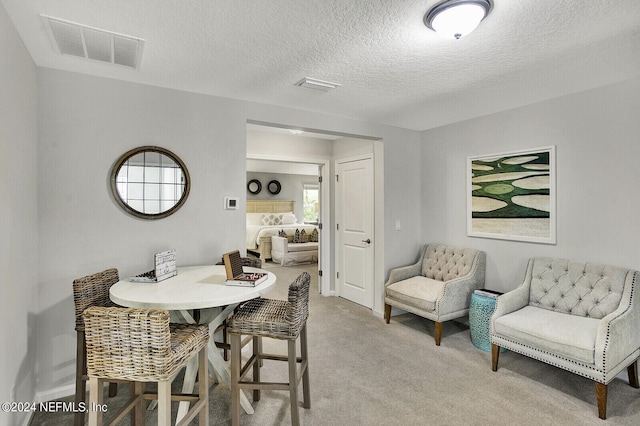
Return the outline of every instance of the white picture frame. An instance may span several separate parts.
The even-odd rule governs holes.
[[[556,244],[556,163],[555,146],[544,147],[492,154],[467,157],[467,236],[489,238],[549,244]]]

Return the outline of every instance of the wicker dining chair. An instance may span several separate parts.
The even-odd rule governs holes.
[[[94,306],[100,306],[104,307],[117,306],[109,299],[109,290],[112,285],[119,281],[119,276],[117,268],[111,268],[100,272],[73,280],[73,294],[75,309],[75,317],[76,323],[75,328],[77,337],[76,360],[75,406],[85,402],[86,394],[86,381],[88,380],[86,366],[85,328],[82,316],[85,309]],[[85,414],[83,410],[77,410],[74,416],[74,426],[84,426]],[[117,394],[117,383],[113,382],[109,384],[109,397],[115,397]]]
[[[90,307],[84,313],[87,354],[87,367],[90,384],[90,407],[102,406],[103,381],[115,379],[127,380],[135,382],[133,395],[121,410],[115,414],[111,424],[116,424],[132,410],[136,424],[144,425],[145,399],[158,399],[158,414],[157,425],[169,425],[171,421],[171,400],[195,402],[179,425],[187,425],[198,414],[200,426],[208,426],[208,373],[207,346],[209,339],[208,325],[186,324],[169,324],[169,311],[153,309]],[[178,372],[198,354],[198,395],[171,395],[171,384]],[[89,409],[89,426],[102,425],[103,411]],[[157,393],[144,393],[144,382],[157,382]]]
[[[301,380],[303,384],[303,408],[310,408],[309,375],[306,324],[309,312],[308,307],[310,275],[305,271],[290,284],[287,301],[261,298],[252,299],[240,306],[236,313],[229,318],[228,327],[231,343],[231,363],[232,425],[240,425],[240,393],[242,389],[253,389],[253,400],[257,402],[260,398],[260,390],[288,390],[290,395],[291,421],[293,425],[300,425],[297,388]],[[262,360],[288,361],[289,383],[260,381],[260,369]],[[262,349],[262,336],[288,341],[288,356],[264,353]],[[253,353],[243,367],[241,350],[242,344],[242,335],[253,337]],[[242,381],[251,366],[253,370],[253,381]],[[300,358],[296,354],[296,342],[300,337]]]

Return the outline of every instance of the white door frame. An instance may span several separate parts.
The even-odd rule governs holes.
[[[331,265],[331,248],[333,245],[331,233],[331,221],[332,197],[330,181],[331,172],[330,168],[331,160],[308,157],[298,157],[278,155],[252,154],[247,154],[246,159],[276,161],[297,163],[316,164],[319,166],[322,180],[319,184],[321,189],[320,212],[322,227],[320,231],[320,251],[318,269],[323,271],[323,275],[318,277],[319,289],[320,293],[327,296],[336,294],[330,289],[330,282],[329,277],[333,276]]]

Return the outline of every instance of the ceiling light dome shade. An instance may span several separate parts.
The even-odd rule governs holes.
[[[471,33],[488,14],[492,7],[491,0],[447,0],[438,4],[429,10],[423,19],[426,26],[447,38],[453,38],[458,39]]]

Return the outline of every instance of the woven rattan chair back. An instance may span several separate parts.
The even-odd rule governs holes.
[[[158,394],[144,394],[141,386],[137,387],[134,397],[137,401],[115,416],[121,418],[132,408],[137,408],[136,416],[141,416],[144,411],[143,401],[153,396],[158,397],[158,424],[169,424],[171,411],[171,383],[180,369],[199,353],[200,359],[199,380],[201,380],[198,397],[190,396],[185,399],[198,401],[182,420],[187,423],[199,413],[200,425],[208,424],[208,397],[206,349],[209,339],[208,325],[170,324],[168,310],[108,307],[90,307],[84,313],[87,354],[87,369],[91,384],[90,396],[91,404],[102,404],[100,392],[102,380],[127,380],[137,382],[158,382]],[[99,416],[90,412],[90,424],[100,421]],[[180,401],[180,396],[172,398]]]
[[[228,328],[231,338],[231,380],[232,402],[232,425],[240,425],[240,393],[242,389],[253,389],[253,401],[260,400],[260,390],[288,390],[290,395],[291,421],[293,425],[299,425],[298,395],[297,388],[301,380],[303,384],[303,408],[310,408],[309,376],[306,325],[309,314],[309,301],[310,275],[305,271],[290,284],[287,301],[261,298],[252,299],[241,306],[228,322]],[[260,368],[263,360],[288,361],[289,383],[260,381]],[[262,353],[262,337],[287,340],[288,352],[286,356]],[[243,367],[241,358],[242,335],[253,336],[253,354]],[[252,367],[253,371],[253,380],[244,382],[243,378]],[[296,342],[300,337],[300,358],[296,354]]]
[[[95,306],[107,307],[116,305],[109,299],[109,288],[120,280],[117,268],[111,268],[101,272],[86,276],[73,281],[73,294],[75,307],[76,331],[84,331],[83,313],[88,307]]]
[[[309,311],[308,305],[309,301],[310,275],[305,272],[298,277],[294,282],[290,284],[288,294],[288,304],[285,318],[290,325],[291,329],[291,335],[298,335],[302,327],[308,319]]]
[[[77,336],[76,363],[76,383],[75,402],[76,406],[85,402],[87,377],[86,372],[86,352],[84,334],[84,323],[82,315],[85,309],[94,306],[100,306],[104,307],[115,306],[109,297],[109,290],[112,285],[119,281],[119,276],[117,268],[111,268],[106,270],[74,280],[73,283],[73,296],[75,308],[75,328]],[[83,426],[85,414],[83,410],[77,410],[74,416],[74,426]],[[113,397],[117,395],[117,383],[110,383],[109,390],[109,396]]]

